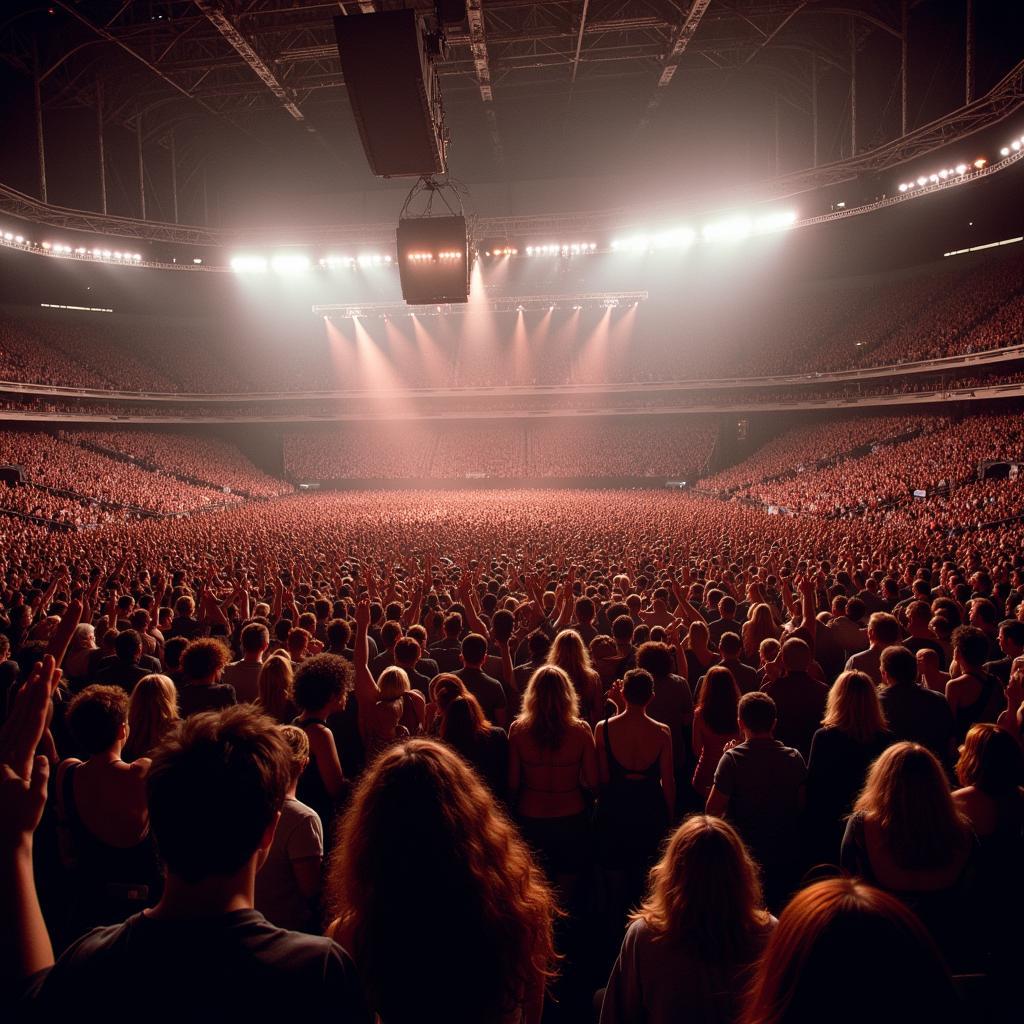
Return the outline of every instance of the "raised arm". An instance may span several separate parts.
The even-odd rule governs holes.
[[[368,630],[370,618],[370,601],[364,597],[358,603],[356,609],[356,633],[353,654],[353,663],[355,675],[355,691],[361,713],[365,713],[379,700],[380,692],[369,668]]]
[[[40,908],[33,875],[33,836],[45,808],[49,770],[47,757],[37,756],[37,749],[44,735],[52,693],[61,675],[53,658],[48,655],[35,668],[16,695],[9,715],[0,733],[0,917],[6,923],[0,930],[0,971],[8,982],[20,982],[54,964],[53,949]]]

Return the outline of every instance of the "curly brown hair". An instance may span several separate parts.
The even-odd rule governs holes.
[[[386,751],[364,775],[341,822],[326,882],[325,903],[337,920],[332,930],[351,950],[374,1010],[384,1019],[397,1023],[441,1018],[453,1024],[500,1021],[555,976],[554,919],[558,913],[553,893],[513,824],[496,806],[490,792],[454,751],[432,740],[412,740]],[[438,987],[438,979],[448,976],[452,983]]]

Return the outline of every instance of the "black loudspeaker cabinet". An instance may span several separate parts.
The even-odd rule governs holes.
[[[461,216],[411,218],[400,220],[396,234],[400,276],[403,297],[408,304],[417,305],[436,303],[464,303],[468,299],[470,283],[469,247],[466,220]]]
[[[422,29],[412,8],[384,12],[334,17],[334,24],[343,74],[360,137],[372,172],[383,177],[430,175],[446,171],[446,134],[439,82],[425,49]]]

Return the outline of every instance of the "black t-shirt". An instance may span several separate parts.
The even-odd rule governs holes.
[[[250,1021],[279,1019],[337,1024],[367,1024],[372,1019],[365,1007],[354,966],[346,953],[333,940],[279,929],[251,908],[211,918],[166,921],[138,913],[119,925],[93,930],[70,946],[51,969],[33,976],[19,1006],[19,1020],[43,1022],[98,1019],[124,1015],[152,1021]]]
[[[179,690],[179,709],[182,717],[188,717],[199,712],[219,710],[237,704],[237,699],[234,687],[226,683],[202,684],[188,683]]]

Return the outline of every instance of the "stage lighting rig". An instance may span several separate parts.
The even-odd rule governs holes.
[[[409,305],[464,303],[468,300],[470,286],[471,256],[468,226],[463,203],[466,187],[450,179],[425,176],[420,178],[407,197],[401,212],[396,234],[399,271],[403,297]],[[435,213],[435,200],[441,209]]]

